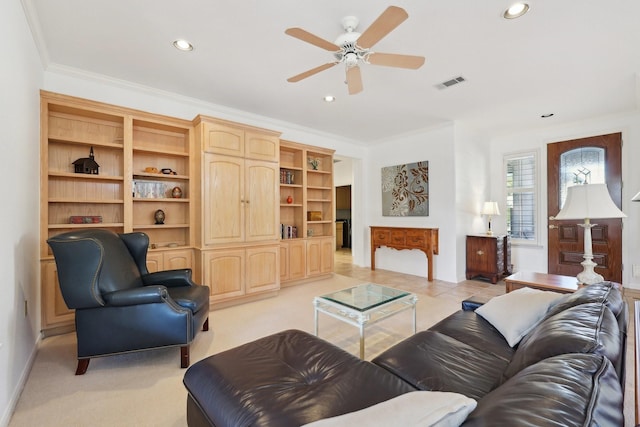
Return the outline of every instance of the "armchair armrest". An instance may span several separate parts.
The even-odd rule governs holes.
[[[143,283],[147,286],[152,285],[163,285],[168,287],[194,286],[197,284],[192,281],[192,269],[177,269],[175,270],[168,270],[151,273],[142,276]]]
[[[168,296],[168,292],[166,287],[158,285],[154,286],[148,286],[111,292],[103,295],[106,305],[111,306],[126,306],[146,304],[163,302],[167,300]]]

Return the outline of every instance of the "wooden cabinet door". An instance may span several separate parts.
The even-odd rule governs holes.
[[[302,239],[292,239],[286,242],[281,242],[280,263],[281,272],[280,273],[281,282],[293,280],[304,279],[306,275],[306,242]]]
[[[289,279],[291,280],[304,279],[306,272],[306,245],[304,240],[292,240],[289,244]]]
[[[268,162],[252,160],[245,160],[245,195],[244,199],[245,211],[245,241],[277,240],[279,236],[279,169],[277,164]]]
[[[249,131],[245,131],[245,157],[252,159],[269,161],[274,162],[278,162],[279,158],[279,137],[263,133]]]
[[[346,210],[351,209],[351,186],[340,186],[336,188],[336,208],[339,210]]]
[[[466,245],[466,278],[470,279],[477,276],[482,276],[491,280],[492,283],[497,283],[500,277],[506,274],[510,274],[510,247],[508,238],[504,235],[498,236],[467,236]]]
[[[496,251],[495,246],[496,238],[486,237],[467,236],[467,269],[483,273],[490,273],[494,274],[497,272],[496,263]]]
[[[279,289],[280,284],[278,271],[280,250],[280,245],[275,245],[271,246],[265,246],[246,249],[246,288],[245,290],[247,294],[269,290]]]
[[[163,269],[166,270],[181,269],[192,268],[193,264],[193,252],[189,249],[182,249],[184,250],[179,250],[164,252],[163,257]]]
[[[215,123],[205,123],[204,128],[203,151],[210,153],[215,153],[243,157],[245,153],[245,148],[244,131],[238,128]]]
[[[306,272],[307,276],[312,276],[321,274],[321,270],[322,262],[321,258],[322,254],[322,247],[320,239],[311,239],[307,240],[306,251]]]
[[[245,295],[245,290],[244,286],[245,280],[245,249],[225,249],[223,250],[208,251],[203,254],[204,284],[210,287],[212,300],[215,301]]]
[[[43,313],[44,317],[42,326],[44,330],[48,327],[59,326],[66,324],[72,325],[74,321],[74,310],[70,310],[66,305],[62,296],[58,281],[56,261],[47,261],[42,263],[42,282],[43,286],[42,293],[43,302],[42,306],[44,307]]]
[[[245,198],[244,193],[245,178],[244,167],[244,160],[238,158],[204,153],[204,180],[203,185],[204,189],[203,218],[203,240],[205,245],[230,242],[240,242],[244,241]]]
[[[289,242],[280,242],[280,279],[281,283],[289,280],[290,261],[289,252]]]
[[[330,238],[313,239],[307,240],[306,251],[307,266],[306,271],[308,276],[312,276],[331,273],[333,271],[334,255],[335,250],[333,237],[328,237]]]
[[[156,272],[164,270],[164,266],[163,257],[162,253],[158,252],[147,252],[146,264],[147,268],[150,273]]]
[[[321,240],[321,259],[320,270],[321,274],[329,273],[333,271],[334,257],[335,247],[333,238],[325,238]]]

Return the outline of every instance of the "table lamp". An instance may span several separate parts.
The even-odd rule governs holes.
[[[639,192],[630,200],[636,202],[640,202],[640,192]]]
[[[500,214],[498,203],[493,201],[484,202],[482,210],[480,214],[488,216],[488,229],[486,233],[488,235],[493,235],[491,228],[491,224],[492,216],[499,216]]]
[[[581,264],[583,267],[583,271],[577,275],[578,283],[589,284],[597,283],[604,280],[603,276],[595,272],[594,269],[597,265],[593,260],[591,228],[596,225],[591,223],[591,219],[599,219],[622,218],[626,216],[614,203],[609,194],[606,184],[585,184],[581,185],[575,185],[567,188],[568,193],[564,205],[560,211],[555,217],[556,220],[568,220],[575,219],[584,220],[584,223],[578,225],[584,228],[584,260]]]

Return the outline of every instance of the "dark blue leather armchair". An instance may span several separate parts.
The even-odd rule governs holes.
[[[191,269],[172,270],[149,273],[146,266],[146,259],[149,240],[147,235],[141,232],[121,234],[101,229],[92,229],[63,233],[48,240],[56,262],[61,293],[68,307],[75,310],[78,362],[76,375],[83,375],[88,367],[90,358],[140,350],[172,346],[181,346],[181,368],[189,367],[189,346],[199,329],[208,330],[209,298],[209,288],[194,283],[191,279]]]

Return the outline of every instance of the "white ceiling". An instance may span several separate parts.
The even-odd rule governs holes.
[[[500,16],[510,0],[397,0],[393,2],[374,0],[60,0],[22,0],[47,69],[90,72],[178,94],[367,143],[457,120],[490,132],[505,132],[637,109],[638,103],[637,77],[640,70],[640,0],[530,0],[531,11],[519,20],[505,20]],[[331,42],[342,32],[341,17],[355,14],[360,20],[359,31],[366,29],[391,4],[406,9],[410,17],[373,48],[380,52],[426,56],[426,63],[418,71],[369,65],[362,65],[364,92],[348,96],[343,66],[337,66],[294,84],[285,79],[332,60],[331,53],[284,34],[288,27],[300,27]],[[196,46],[192,52],[180,52],[171,45],[176,38],[186,38]],[[461,75],[467,81],[442,91],[436,87],[439,83]],[[338,100],[330,105],[321,100],[325,94],[334,94]],[[540,119],[544,113],[555,113],[554,118]]]

